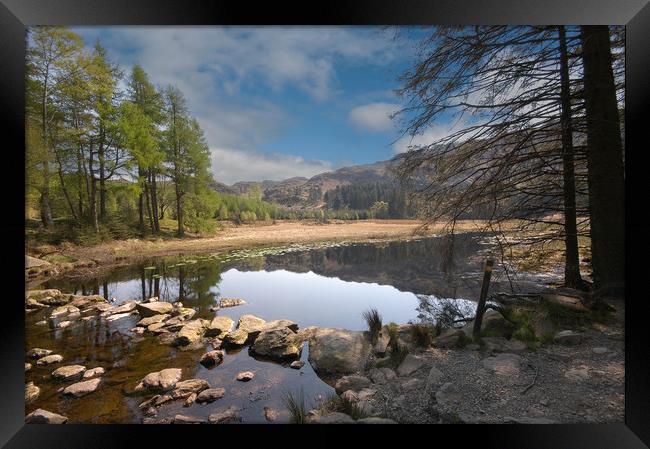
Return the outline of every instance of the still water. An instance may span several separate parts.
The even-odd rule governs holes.
[[[311,325],[366,330],[361,313],[372,306],[378,310],[385,322],[403,323],[418,319],[418,305],[424,300],[435,302],[439,298],[455,298],[470,314],[480,290],[483,264],[491,249],[474,235],[466,234],[448,238],[427,238],[386,243],[319,246],[297,246],[233,252],[228,254],[152,259],[138,265],[118,269],[103,278],[78,280],[64,279],[47,282],[42,288],[57,288],[66,293],[99,294],[118,303],[128,300],[141,300],[155,295],[164,301],[182,301],[185,307],[195,307],[199,317],[209,319],[218,314],[228,316],[235,321],[243,314],[253,314],[267,320],[290,319],[303,328]],[[208,342],[202,350],[186,351],[159,343],[155,337],[133,335],[129,330],[139,321],[137,315],[110,322],[101,319],[79,322],[67,328],[55,330],[35,323],[46,316],[47,310],[27,314],[27,346],[51,349],[64,356],[64,364],[81,364],[90,369],[100,365],[107,370],[99,391],[79,399],[62,398],[57,389],[70,383],[57,383],[49,376],[57,366],[35,367],[25,377],[41,388],[41,396],[26,411],[42,408],[68,416],[72,422],[138,423],[143,416],[137,405],[151,396],[133,396],[132,389],[147,373],[173,367],[183,369],[183,379],[200,378],[208,380],[212,387],[225,387],[226,395],[215,403],[184,408],[180,400],[160,407],[158,418],[183,414],[205,418],[232,405],[240,409],[244,422],[265,422],[264,411],[268,407],[280,413],[276,422],[286,422],[288,416],[281,402],[285,393],[303,391],[309,407],[315,405],[315,397],[334,393],[332,387],[316,376],[308,363],[300,370],[291,369],[287,365],[251,357],[246,347],[227,352],[221,366],[208,370],[197,362],[203,352],[212,349]],[[224,297],[243,298],[248,304],[212,311],[211,307]],[[506,290],[510,287],[508,279],[496,270],[491,291]],[[246,383],[236,382],[235,377],[239,371],[255,371],[255,379]],[[307,361],[306,346],[300,359]],[[540,282],[533,275],[527,282]]]

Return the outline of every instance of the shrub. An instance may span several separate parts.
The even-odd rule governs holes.
[[[435,329],[431,326],[425,324],[419,323],[411,325],[410,334],[412,339],[417,346],[422,347],[428,347],[432,344],[435,333]]]
[[[380,315],[376,309],[372,308],[363,312],[362,315],[367,324],[373,343],[375,342],[378,335],[381,330],[382,326],[382,319]]]
[[[290,414],[290,422],[296,424],[306,424],[306,408],[304,398],[304,393],[301,388],[296,398],[292,392],[287,392],[282,399],[284,403]]]
[[[387,367],[395,369],[402,363],[406,356],[409,352],[407,347],[396,343],[390,350],[388,357],[377,362],[376,367],[378,368]]]

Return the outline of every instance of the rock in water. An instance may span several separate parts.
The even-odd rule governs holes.
[[[56,363],[60,363],[63,359],[64,358],[60,355],[56,354],[52,354],[41,358],[37,360],[36,364],[40,366],[43,365],[47,365]]]
[[[246,301],[242,299],[238,298],[222,298],[219,303],[220,308],[232,307],[240,305],[246,304]]]
[[[279,413],[275,410],[269,407],[264,407],[264,414],[266,421],[271,422],[272,422],[276,421],[279,416]]]
[[[141,319],[137,324],[137,326],[147,327],[153,324],[159,323],[164,321],[168,319],[170,316],[169,314],[158,314],[145,318]]]
[[[103,375],[105,373],[105,369],[101,367],[98,367],[88,370],[83,373],[83,379],[89,379],[94,377]]]
[[[175,387],[171,394],[172,398],[176,399],[179,398],[187,397],[194,393],[198,394],[200,392],[210,388],[208,381],[201,379],[190,379],[178,382]]]
[[[215,336],[220,338],[224,338],[227,333],[231,330],[234,323],[232,319],[226,316],[215,316],[212,320],[205,334],[207,336]]]
[[[159,390],[169,390],[174,388],[182,375],[182,370],[178,368],[169,368],[156,372],[150,373],[142,379],[142,380],[135,388],[136,392],[144,389]]]
[[[237,330],[230,332],[224,337],[223,342],[228,345],[239,346],[243,345],[247,342],[248,338],[248,332],[243,329],[237,329]]]
[[[150,317],[159,314],[168,314],[172,312],[173,308],[171,303],[160,301],[149,303],[140,303],[136,306],[139,313],[143,318]]]
[[[50,315],[50,319],[54,319],[62,317],[66,317],[67,320],[72,320],[81,317],[80,311],[78,308],[72,305],[64,305],[55,308]]]
[[[67,396],[71,396],[77,398],[81,397],[93,392],[97,389],[101,382],[101,378],[97,378],[89,380],[75,383],[67,387],[63,390],[63,394]]]
[[[223,411],[210,414],[208,418],[208,421],[213,424],[239,423],[243,420],[239,414],[239,409],[233,406],[232,406],[227,409]]]
[[[251,352],[264,356],[279,360],[296,358],[300,356],[301,348],[301,343],[294,332],[286,327],[279,328],[263,331],[259,334],[251,348]]]
[[[188,345],[196,342],[200,340],[203,336],[209,324],[208,320],[198,319],[189,322],[182,327],[178,333],[176,341],[178,345]]]
[[[300,360],[296,360],[296,361],[291,362],[290,367],[294,369],[301,369],[304,365],[306,363]]]
[[[198,394],[196,401],[198,403],[210,403],[221,398],[225,395],[225,388],[210,388],[205,390]]]
[[[221,363],[223,360],[224,355],[222,350],[213,350],[204,354],[200,359],[200,363],[207,368],[213,367]]]
[[[32,402],[37,399],[40,393],[40,388],[33,383],[34,382],[30,382],[26,384],[25,389],[25,402],[28,404]]]
[[[195,402],[198,395],[196,394],[198,393],[191,393],[187,398],[183,405],[183,407],[190,407]]]
[[[333,328],[314,328],[309,338],[309,361],[314,369],[318,373],[343,374],[349,374],[362,371],[371,349],[370,344],[362,332]]]
[[[197,417],[190,416],[178,414],[179,415],[175,415],[173,422],[175,424],[200,424],[205,423],[205,419]]]
[[[26,372],[32,369],[32,364],[28,363],[25,363],[25,372]]]
[[[252,371],[247,371],[243,372],[237,373],[236,380],[246,382],[252,380],[255,375]]]
[[[25,422],[29,424],[64,424],[68,421],[67,417],[54,413],[41,409],[37,409],[26,416]]]
[[[67,366],[63,366],[59,368],[52,372],[52,377],[58,380],[62,380],[66,381],[68,380],[81,378],[86,370],[85,366],[79,365],[69,365]]]

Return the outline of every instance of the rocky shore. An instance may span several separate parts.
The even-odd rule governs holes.
[[[211,347],[195,361],[208,369],[218,368],[224,359],[224,349],[248,346],[249,353],[285,364],[288,369],[302,369],[304,362],[300,360],[305,343],[309,352],[307,360],[317,375],[335,385],[336,397],[318,398],[317,407],[305,411],[305,423],[546,423],[623,422],[624,352],[622,333],[623,304],[616,304],[614,316],[607,323],[563,328],[552,317],[541,314],[531,315],[525,323],[539,337],[521,342],[522,313],[490,311],[484,318],[480,341],[472,341],[472,321],[461,328],[444,330],[429,341],[420,339],[421,324],[385,325],[378,334],[334,328],[308,327],[300,330],[295,322],[283,319],[268,321],[252,315],[242,315],[237,322],[222,314],[210,320],[196,318],[197,311],[178,302],[172,304],[151,298],[143,302],[127,301],[117,306],[98,295],[72,295],[51,289],[27,291],[25,304],[26,312],[45,309],[48,317],[44,324],[56,329],[72,327],[86,320],[116,321],[136,314],[140,320],[130,331],[133,338],[152,338],[162,345],[172,345],[183,350]],[[185,377],[182,368],[171,366],[144,376],[128,394],[143,397],[139,406],[143,423],[235,423],[244,422],[236,406],[221,409],[204,418],[192,416],[192,406],[220,401],[230,392],[203,379]],[[26,355],[26,372],[36,366],[52,365],[51,377],[62,384],[59,395],[75,400],[101,392],[105,370],[98,366],[66,365],[63,357],[46,348],[31,348]],[[38,409],[26,415],[26,423],[65,423],[69,418],[50,411]],[[179,401],[189,412],[158,419],[160,409]],[[25,399],[28,404],[39,398],[39,385],[29,381],[25,390]],[[255,372],[242,371],[235,377],[242,385],[254,379]],[[277,419],[279,411],[265,407],[266,420],[271,422]],[[224,306],[233,306],[240,301],[222,301]]]

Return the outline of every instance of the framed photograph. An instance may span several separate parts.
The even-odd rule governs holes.
[[[332,426],[382,442],[400,426],[423,442],[440,445],[445,437],[500,448],[540,447],[640,448],[649,443],[648,346],[642,307],[644,267],[632,261],[645,255],[647,222],[633,215],[646,200],[640,158],[647,93],[650,8],[645,0],[610,3],[508,1],[356,2],[346,5],[283,3],[254,7],[223,2],[125,1],[2,1],[0,8],[1,88],[5,136],[5,247],[9,249],[6,277],[12,290],[4,303],[2,348],[4,407],[0,442],[8,447],[112,447],[132,444],[133,434],[157,445],[184,431],[195,445],[258,436],[262,442],[300,435],[328,438]]]

